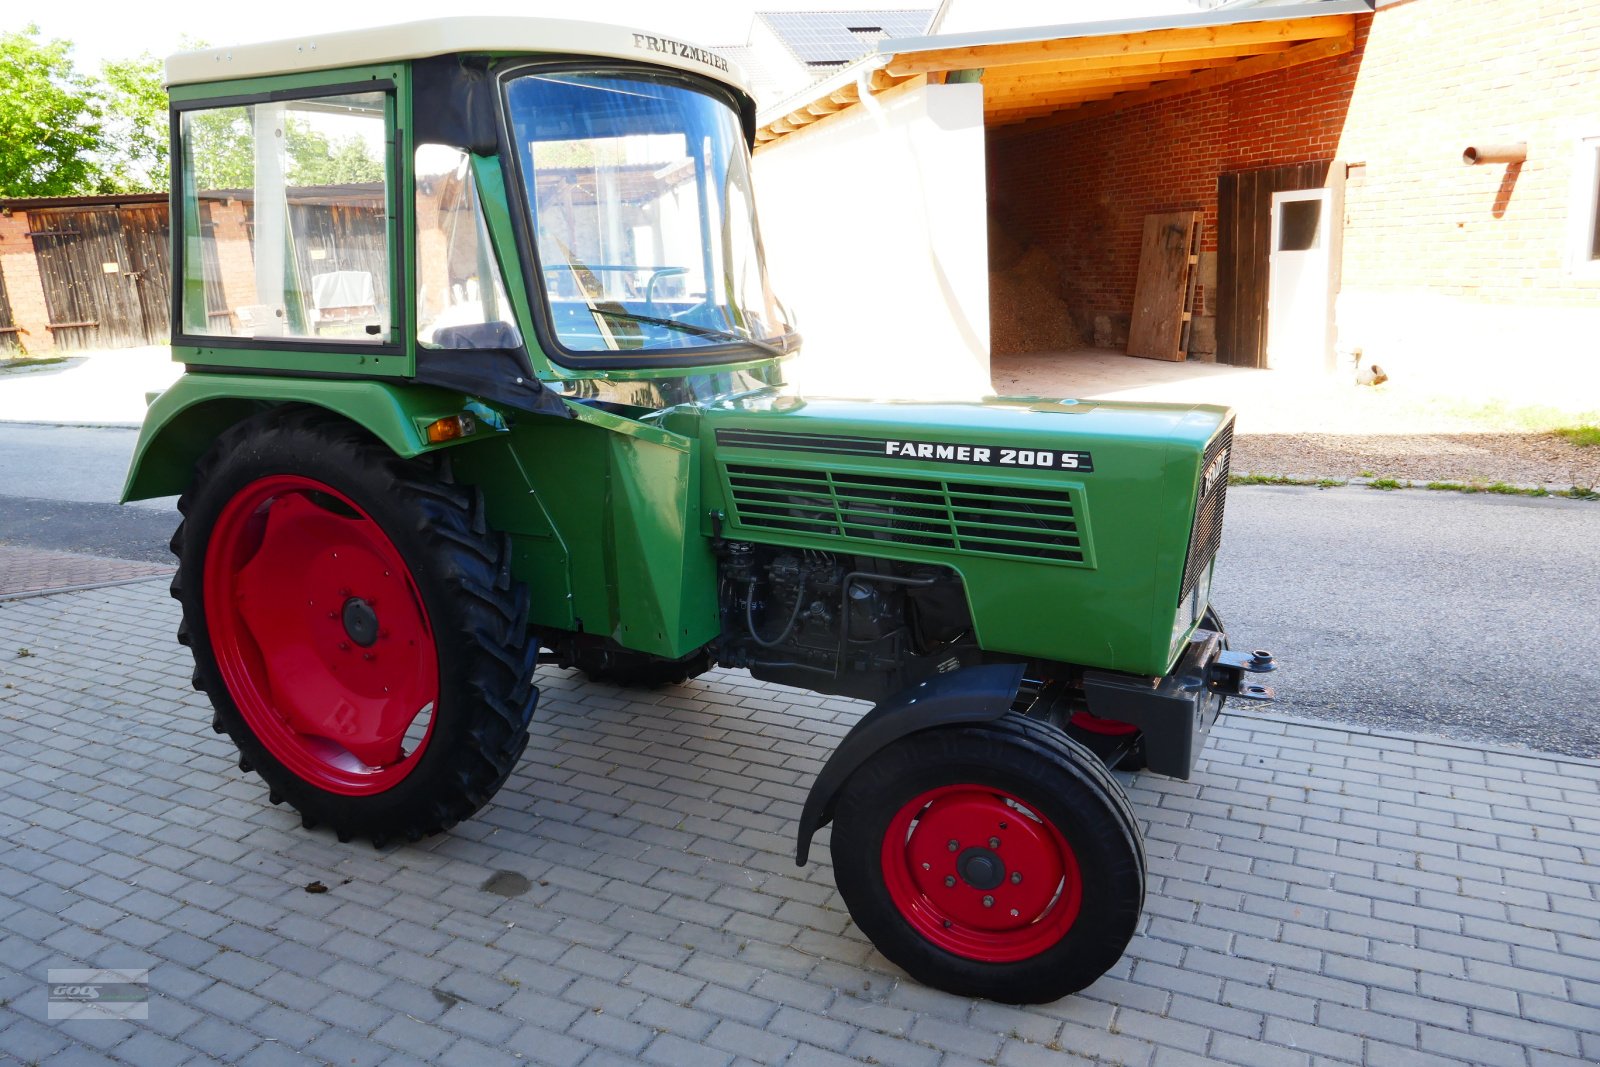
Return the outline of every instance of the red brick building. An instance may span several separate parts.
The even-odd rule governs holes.
[[[1267,4],[1185,16],[892,42],[897,51],[862,63],[854,84],[882,90],[914,80],[983,82],[990,220],[1015,244],[1042,247],[1056,268],[1051,282],[1084,340],[1111,348],[1126,343],[1147,215],[1197,211],[1201,230],[1188,357],[1255,366],[1343,369],[1357,356],[1392,367],[1456,368],[1513,358],[1519,371],[1600,366],[1600,5],[1591,0],[1391,0],[1373,5],[1331,0],[1292,7]],[[763,145],[852,105],[851,89],[836,90],[782,115],[763,115]],[[1319,314],[1322,328],[1268,354],[1273,326]],[[1488,159],[1464,165],[1469,148]]]

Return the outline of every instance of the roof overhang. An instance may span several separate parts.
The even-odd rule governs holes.
[[[1186,15],[884,41],[893,51],[869,55],[832,77],[762,113],[758,121],[757,144],[766,144],[859,102],[862,95],[881,91],[916,78],[978,80],[984,85],[985,126],[1000,127],[1052,117],[1052,121],[1074,122],[1105,113],[1352,51],[1358,17],[1373,11],[1371,0],[1326,0],[1297,6],[1229,9]]]

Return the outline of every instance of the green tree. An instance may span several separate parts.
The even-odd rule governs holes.
[[[186,166],[192,167],[196,188],[201,190],[250,189],[254,181],[253,131],[249,112],[243,106],[189,111],[184,118],[188,151]]]
[[[167,96],[163,84],[163,67],[161,61],[147,52],[133,59],[105,62],[102,66],[104,124],[99,154],[106,181],[117,192],[154,192],[169,188]]]
[[[0,35],[0,197],[50,196],[102,191],[105,176],[95,154],[102,141],[102,117],[98,93],[92,81],[75,70],[67,40],[44,40],[36,24]]]
[[[190,161],[198,189],[248,189],[254,185],[254,128],[249,110],[243,106],[190,111],[186,118]],[[283,120],[286,186],[295,187],[373,183],[384,180],[384,165],[359,135],[332,138],[303,119],[290,115]]]
[[[354,135],[333,139],[304,122],[291,117],[286,120],[286,150],[288,157],[288,181],[291,186],[338,185],[382,182],[385,176],[383,161],[374,158],[364,138]]]

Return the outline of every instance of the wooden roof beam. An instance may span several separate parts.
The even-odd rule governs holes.
[[[890,76],[899,77],[945,70],[981,68],[989,70],[1004,66],[1103,59],[1195,49],[1237,47],[1245,55],[1261,44],[1340,38],[1354,33],[1354,15],[1327,15],[1308,18],[1154,30],[1124,34],[952,48],[892,55],[883,70]]]
[[[805,106],[805,110],[816,116],[821,117],[843,110],[847,105],[835,101],[831,97],[811,102]]]
[[[1093,80],[1183,74],[1236,62],[1239,56],[1231,54],[1226,56],[1113,66],[1098,65],[1087,67],[1055,68],[1048,73],[1035,73],[1025,77],[1014,76],[1013,70],[1023,68],[1006,68],[982,80],[987,92],[1008,93],[1023,90],[1036,90],[1071,85]]]
[[[1110,100],[1123,91],[1116,88],[1089,89],[1059,100],[1012,108],[1001,108],[985,112],[985,123],[995,125],[1044,117],[1089,103]]]
[[[1182,95],[1270,72],[1349,53],[1354,49],[1354,31],[1344,37],[1315,41],[1281,52],[1244,59],[1229,66],[1210,69],[1192,77],[1163,83],[1141,91],[1122,93],[1103,101],[1079,107],[1061,117],[1062,124],[1087,120],[1110,112]]]
[[[990,94],[986,93],[984,102],[986,110],[1020,107],[1053,102],[1068,97],[1079,96],[1085,92],[1106,89],[1117,91],[1129,91],[1134,88],[1145,88],[1157,83],[1184,77],[1186,72],[1170,72],[1164,75],[1150,75],[1121,78],[1109,78],[1059,84],[1043,91],[1005,94],[1001,93]]]
[[[1088,60],[1064,64],[1058,61],[1005,66],[984,73],[985,84],[1000,80],[1052,79],[1087,72],[1115,71],[1134,66],[1141,68],[1156,67],[1180,68],[1197,65],[1200,60],[1213,64],[1235,60],[1242,54],[1238,45],[1216,48],[1187,49],[1169,52],[1147,53]],[[1294,46],[1295,41],[1265,43],[1252,47],[1245,54],[1251,55],[1286,50]]]

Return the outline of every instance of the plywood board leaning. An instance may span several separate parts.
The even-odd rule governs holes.
[[[1179,362],[1186,357],[1187,324],[1192,314],[1193,287],[1191,282],[1197,271],[1201,214],[1192,210],[1146,215],[1127,352],[1131,355]]]

